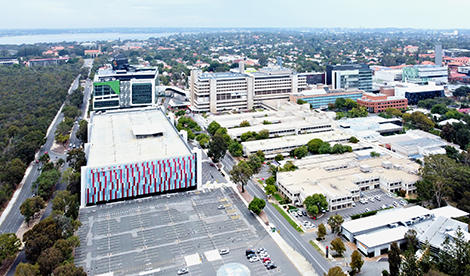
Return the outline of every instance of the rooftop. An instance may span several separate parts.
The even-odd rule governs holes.
[[[90,120],[90,139],[88,144],[88,166],[100,166],[114,164],[130,163],[140,161],[162,159],[175,156],[184,156],[190,154],[190,150],[180,136],[177,131],[167,118],[162,110],[154,108],[141,108],[137,109],[130,109],[110,111],[103,114],[99,114],[93,113]],[[138,136],[147,137],[142,138]]]
[[[427,242],[434,247],[440,248],[445,239],[447,235],[455,235],[455,232],[459,226],[463,232],[468,228],[467,224],[460,222],[444,216],[438,216],[435,220],[421,236],[419,236],[419,240],[423,242]]]
[[[377,231],[373,233],[360,235],[355,237],[357,241],[363,244],[367,247],[373,247],[394,242],[395,241],[403,239],[405,234],[409,228],[402,226],[394,228],[381,231]]]

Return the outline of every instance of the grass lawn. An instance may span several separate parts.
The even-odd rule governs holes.
[[[273,196],[277,201],[281,201],[282,199],[280,195],[278,194],[274,194]]]
[[[262,186],[264,182],[262,180],[258,180],[258,181]]]
[[[318,246],[313,240],[310,240],[309,242],[319,253],[323,255],[325,254]]]
[[[280,213],[298,232],[302,233],[304,232],[290,217],[282,208],[275,204],[272,205],[280,212]]]

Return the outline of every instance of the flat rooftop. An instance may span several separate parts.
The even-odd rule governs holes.
[[[294,161],[295,165],[301,168],[295,171],[289,172],[280,172],[278,175],[279,182],[292,191],[302,191],[307,194],[322,193],[327,193],[331,196],[336,197],[347,195],[352,191],[360,188],[355,182],[371,179],[380,178],[392,181],[404,180],[406,182],[411,182],[419,180],[419,176],[414,173],[419,169],[419,165],[408,160],[395,158],[390,156],[383,156],[375,158],[357,159],[355,152],[339,155],[317,155],[313,158],[309,158],[306,160],[298,160]],[[400,170],[383,168],[382,162],[388,162],[399,166]],[[360,166],[365,165],[370,167],[370,172],[362,172]]]
[[[447,234],[452,235],[459,227],[463,233],[468,228],[467,224],[460,222],[444,216],[438,216],[423,234],[419,236],[419,240],[423,242],[428,241],[433,247],[440,248],[445,239]]]
[[[298,135],[287,136],[262,140],[244,142],[241,144],[251,152],[255,149],[265,151],[263,150],[281,149],[288,146],[295,145],[293,146],[306,145],[311,139],[318,138],[330,143],[340,141],[347,141],[352,136],[349,134],[347,134],[341,131],[330,131],[328,132],[315,133]]]
[[[88,167],[99,166],[114,164],[130,163],[139,161],[165,159],[170,157],[185,156],[191,154],[190,150],[179,134],[161,110],[156,108],[140,108],[138,109],[130,109],[110,111],[103,114],[93,114],[90,120],[90,139],[88,145]],[[147,137],[138,139],[136,135]]]
[[[355,237],[356,240],[364,245],[369,248],[385,244],[389,244],[398,240],[404,239],[404,236],[408,229],[409,228],[402,226],[396,228],[388,229],[381,231],[377,231],[373,233],[369,234],[365,234]]]

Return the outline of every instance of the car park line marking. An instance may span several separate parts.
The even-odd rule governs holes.
[[[231,213],[236,212],[236,209],[230,209],[226,211],[228,212],[226,213]]]

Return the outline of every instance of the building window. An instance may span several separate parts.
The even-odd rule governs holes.
[[[148,83],[144,83],[146,84],[132,84],[132,104],[151,104],[152,102],[152,84]]]

